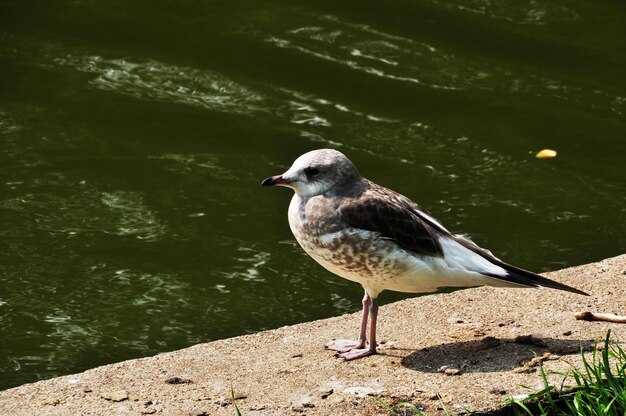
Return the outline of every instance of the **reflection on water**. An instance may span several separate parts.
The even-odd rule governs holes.
[[[182,104],[194,106],[210,110],[249,115],[266,110],[263,97],[251,90],[211,71],[165,64],[157,61],[135,62],[119,59],[107,59],[97,56],[73,56],[69,55],[62,58],[56,58],[55,63],[96,75],[89,83],[96,88],[132,96],[140,99]]]
[[[286,48],[346,66],[352,69],[376,76],[400,82],[406,82],[431,88],[448,90],[471,89],[500,92],[519,93],[552,97],[564,100],[574,100],[582,105],[591,104],[597,107],[621,113],[624,107],[616,104],[621,98],[613,96],[611,92],[568,85],[565,81],[528,72],[523,68],[521,73],[510,67],[499,66],[486,59],[479,60],[474,56],[460,55],[432,45],[374,30],[370,26],[343,21],[333,15],[311,16],[319,25],[299,27],[269,36],[266,41],[280,48]],[[545,21],[547,15],[560,15],[555,7],[552,12],[524,9],[528,19],[525,23]],[[479,11],[492,17],[499,16],[498,12],[489,12],[490,8],[477,6],[447,5],[465,10]],[[511,5],[499,5],[499,9],[512,11]],[[500,16],[504,19],[514,21],[514,17]],[[588,104],[589,97],[594,100]]]
[[[567,7],[556,2],[546,2],[530,1],[522,2],[511,0],[479,0],[443,2],[436,0],[429,0],[433,3],[448,9],[455,9],[466,12],[475,13],[485,17],[497,20],[501,20],[515,24],[530,25],[546,25],[552,23],[575,21],[580,18],[577,12]]]
[[[65,196],[41,193],[21,195],[17,198],[13,198],[0,201],[0,207],[18,212],[28,219],[21,225],[30,228],[34,231],[47,233],[51,235],[61,234],[69,238],[79,237],[83,233],[107,233],[123,236],[130,236],[149,241],[154,241],[160,239],[166,231],[165,226],[159,223],[154,213],[149,210],[142,201],[139,195],[123,192],[101,193],[81,182],[74,188],[75,192]]]
[[[127,236],[131,235],[143,240],[155,241],[165,234],[165,227],[160,224],[155,214],[148,209],[143,202],[140,195],[124,192],[119,192],[109,193],[105,192],[102,196],[102,202],[114,211],[114,215],[119,217],[119,221],[112,221],[115,225],[114,233],[123,236]],[[107,222],[111,223],[111,215],[108,215],[109,218]],[[106,227],[100,228],[106,230]]]
[[[226,277],[247,281],[249,280],[264,281],[263,274],[261,273],[262,269],[267,263],[270,257],[270,253],[266,252],[258,251],[254,249],[245,247],[242,247],[237,250],[241,253],[236,260],[244,265],[240,267],[236,267],[234,271],[226,274]],[[276,273],[279,271],[273,269],[272,271]]]
[[[259,180],[285,170],[297,155],[317,147],[335,147],[349,154],[364,176],[416,199],[453,231],[464,232],[504,259],[539,272],[595,260],[623,252],[626,218],[623,168],[626,90],[621,40],[626,36],[621,14],[608,4],[494,1],[418,2],[397,4],[322,2],[311,3],[259,2],[248,5],[191,1],[172,9],[170,3],[72,2],[57,0],[34,11],[18,1],[0,4],[0,305],[0,388],[225,337],[358,310],[362,289],[327,273],[305,255],[292,238],[285,218],[290,192],[261,190]],[[557,159],[539,162],[532,154],[545,146],[559,150]],[[402,298],[385,292],[382,302]]]
[[[217,157],[211,154],[177,154],[168,153],[157,156],[150,156],[150,158],[158,160],[161,167],[169,170],[178,174],[193,174],[200,173],[204,176],[208,176],[217,179],[225,179],[234,177],[235,175],[233,171],[221,165]]]

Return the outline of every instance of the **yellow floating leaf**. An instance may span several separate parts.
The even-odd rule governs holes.
[[[556,157],[557,153],[555,150],[549,149],[543,149],[536,154],[536,158],[541,158],[539,159],[548,158],[552,158]]]

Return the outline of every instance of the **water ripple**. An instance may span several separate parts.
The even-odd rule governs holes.
[[[31,219],[24,224],[30,229],[46,231],[52,234],[62,234],[71,238],[80,234],[101,232],[121,236],[132,236],[140,240],[153,241],[161,239],[166,233],[167,228],[145,202],[142,195],[138,193],[125,191],[100,192],[83,183],[81,191],[67,195],[30,193],[17,197],[0,200],[0,207],[17,212],[25,218]]]
[[[139,239],[149,241],[155,241],[163,237],[166,233],[166,228],[158,219],[157,215],[148,207],[139,193],[123,191],[102,192],[101,202],[108,207],[117,219],[113,233],[122,236],[133,236]],[[106,229],[106,227],[101,227],[101,229]]]
[[[206,175],[218,179],[231,179],[237,176],[232,170],[225,168],[215,155],[207,153],[179,154],[171,153],[166,153],[158,156],[148,156],[148,158],[161,161],[160,167],[176,173],[177,174],[186,173],[188,174],[200,172],[203,176]]]
[[[267,263],[271,256],[269,252],[262,251],[248,247],[240,247],[237,252],[242,253],[236,257],[236,261],[240,264],[236,264],[233,271],[225,272],[222,274],[228,279],[234,279],[246,281],[258,281],[262,282],[266,280],[262,276],[267,275],[269,270],[273,275],[279,272],[274,269],[268,268]]]
[[[574,103],[579,106],[603,109],[620,114],[624,112],[624,99],[611,91],[605,91],[592,87],[575,85],[561,79],[556,79],[551,73],[534,73],[508,66],[504,62],[496,63],[478,56],[437,46],[421,41],[383,32],[368,25],[344,21],[332,15],[308,16],[308,20],[316,20],[317,24],[298,27],[280,26],[258,36],[265,36],[265,41],[281,49],[289,49],[381,78],[441,90],[478,90],[505,93],[525,94],[538,97],[550,97]],[[549,16],[558,15],[559,6],[554,7],[551,13],[539,12],[537,7],[531,5],[526,8],[520,7],[528,18],[525,22],[542,22]],[[495,9],[510,10],[509,5],[501,5]],[[467,5],[467,10],[482,10],[481,6],[471,7]],[[563,8],[563,18],[567,20],[568,10]],[[465,7],[461,5],[453,5],[449,7]],[[575,13],[569,17],[575,20]]]
[[[505,21],[516,24],[527,25],[544,25],[555,22],[568,21],[577,21],[580,17],[578,13],[574,10],[565,6],[548,2],[540,2],[533,0],[521,2],[517,0],[479,0],[447,1],[431,0],[431,2],[447,9],[455,9],[484,16],[492,19]]]
[[[168,64],[153,60],[133,61],[126,59],[107,59],[100,56],[85,56],[69,54],[61,58],[56,58],[55,62],[60,65],[72,67],[78,70],[97,75],[90,83],[96,88],[132,96],[137,98],[172,103],[179,103],[212,110],[247,115],[266,111],[265,99],[262,95],[217,73],[208,70]]]

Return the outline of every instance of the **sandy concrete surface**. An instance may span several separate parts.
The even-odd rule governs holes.
[[[351,362],[338,359],[322,347],[330,338],[355,336],[360,323],[357,313],[194,346],[186,349],[100,367],[85,372],[30,384],[0,392],[0,415],[236,415],[236,410],[230,398],[232,386],[238,407],[243,415],[382,415],[387,413],[377,401],[377,397],[388,403],[408,401],[424,409],[425,414],[441,414],[443,407],[455,415],[470,410],[487,412],[501,407],[509,396],[528,393],[521,385],[539,387],[538,362],[542,358],[547,370],[567,369],[569,364],[580,365],[579,352],[581,341],[588,350],[610,328],[620,340],[626,341],[626,324],[576,321],[573,314],[583,311],[604,312],[626,315],[626,254],[599,262],[549,273],[548,277],[590,292],[592,296],[586,297],[554,290],[479,288],[406,300],[381,307],[379,317],[380,354]]]

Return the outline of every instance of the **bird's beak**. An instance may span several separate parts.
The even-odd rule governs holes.
[[[284,179],[282,175],[275,175],[277,176],[273,176],[269,177],[262,181],[261,186],[274,186],[279,185],[286,186],[289,182]]]

